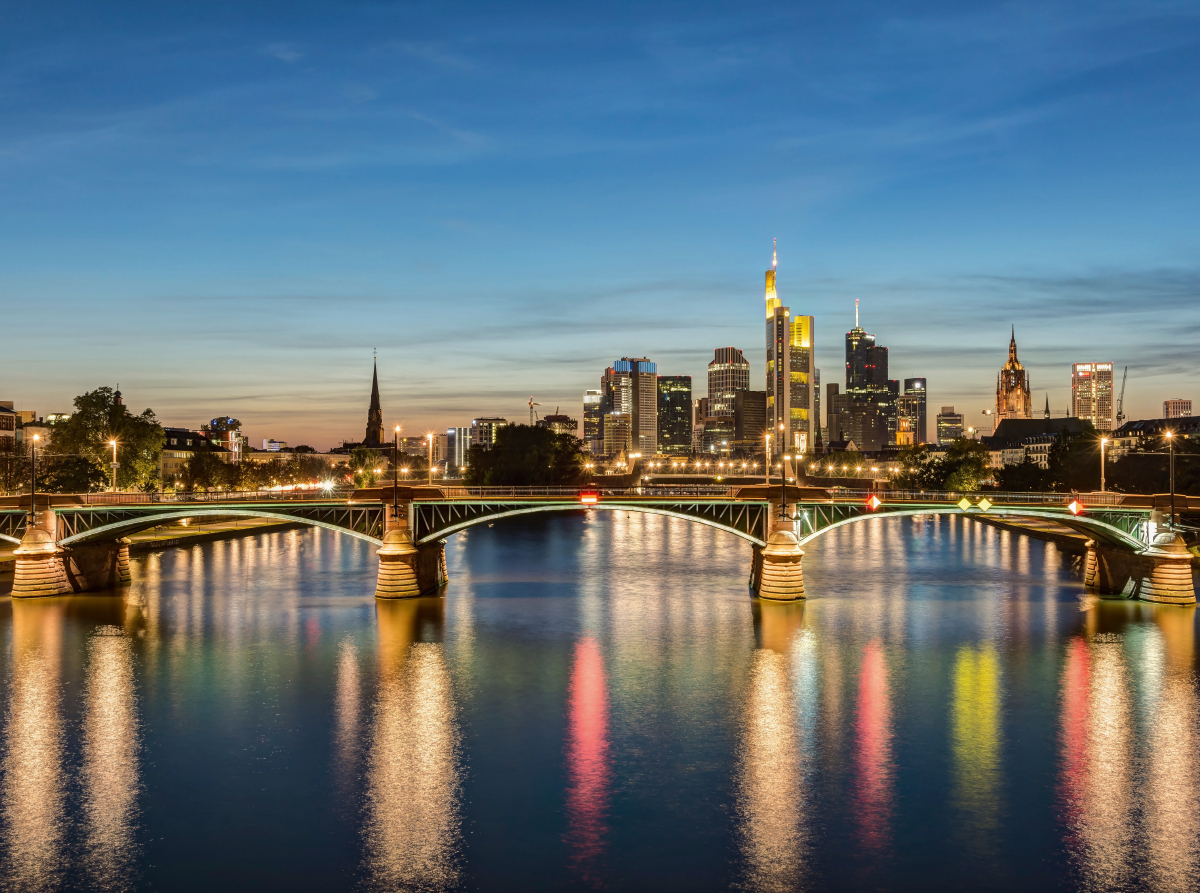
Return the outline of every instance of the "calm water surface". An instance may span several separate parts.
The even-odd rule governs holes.
[[[807,551],[805,604],[753,603],[746,591],[750,545],[701,525],[646,514],[555,515],[473,529],[449,540],[446,598],[376,604],[373,548],[327,531],[284,532],[149,555],[134,561],[135,584],[116,598],[100,596],[0,603],[2,750],[0,757],[0,887],[5,890],[656,889],[1193,889],[1200,872],[1200,782],[1195,610],[1089,599],[1072,560],[1052,546],[957,519],[882,519],[837,530]]]

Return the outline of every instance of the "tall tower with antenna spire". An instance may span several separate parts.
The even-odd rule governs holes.
[[[789,308],[783,305],[776,290],[777,240],[773,243],[772,266],[766,273],[766,372],[767,426],[773,453],[799,456],[814,448],[819,427],[818,411],[817,374],[815,366],[814,316],[791,316]]]
[[[378,447],[383,445],[383,423],[377,373],[377,360],[373,360],[373,374],[372,389],[366,429],[363,445],[370,447]]]

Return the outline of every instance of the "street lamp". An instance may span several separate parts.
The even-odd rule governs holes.
[[[1101,437],[1100,442],[1101,452],[1100,487],[1100,491],[1101,493],[1105,492],[1105,448],[1109,439]]]
[[[399,470],[398,463],[398,439],[401,427],[398,423],[394,429],[394,446],[393,469],[393,522],[398,522],[398,474]]]
[[[428,467],[428,483],[432,485],[432,478],[433,464],[432,455],[433,433],[427,433],[428,447],[428,457],[427,461]]]
[[[765,446],[765,460],[764,464],[765,482],[769,487],[770,456],[771,454],[770,448],[771,434],[767,433],[765,436],[766,445]]]
[[[36,451],[37,443],[41,436],[36,434],[33,437],[33,443],[31,446],[31,504],[28,524],[31,528],[36,525],[36,512],[35,508],[36,494]]]
[[[787,477],[786,466],[786,462],[792,460],[790,455],[782,455],[783,464],[781,466],[781,516],[786,519],[787,518],[786,507],[786,483]]]
[[[117,443],[114,439],[109,442],[113,450],[113,460],[111,464],[112,468],[112,492],[116,494],[117,488],[117,471],[118,467],[117,456]]]
[[[1165,434],[1169,445],[1170,453],[1169,465],[1170,507],[1170,518],[1169,525],[1173,531],[1175,527],[1175,503],[1174,460],[1175,452],[1173,436],[1173,432],[1167,431]]]

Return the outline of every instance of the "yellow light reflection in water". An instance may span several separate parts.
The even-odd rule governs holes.
[[[349,792],[357,775],[360,750],[360,711],[361,687],[358,652],[353,639],[348,636],[339,644],[336,671],[335,732],[335,774],[339,787],[344,794]]]
[[[738,808],[742,852],[745,862],[746,888],[767,891],[795,890],[803,878],[805,838],[801,817],[805,798],[796,729],[795,701],[789,677],[787,655],[768,648],[754,650],[751,663],[748,693],[743,713],[738,775]]]
[[[86,683],[82,773],[84,826],[85,830],[85,871],[91,889],[122,890],[131,888],[134,876],[136,852],[135,827],[139,786],[138,756],[140,739],[131,642],[117,626],[101,626],[89,641]]]
[[[443,889],[458,882],[461,837],[459,758],[460,740],[456,719],[456,707],[442,644],[415,641],[419,627],[441,619],[441,599],[405,599],[377,603],[379,674],[366,776],[366,818],[363,831],[367,882],[371,889]]]
[[[12,669],[3,764],[4,867],[3,888],[8,891],[35,891],[56,889],[65,866],[64,856],[65,820],[64,728],[61,713],[61,655],[66,599],[54,599],[31,603],[13,599],[13,636]]]
[[[1001,676],[1000,663],[994,644],[988,643],[981,646],[965,645],[958,650],[954,670],[952,715],[953,733],[954,784],[953,801],[960,814],[960,828],[968,839],[967,846],[977,855],[994,855],[994,845],[999,827],[999,795],[1002,778],[1000,759],[1002,741],[1001,716]]]

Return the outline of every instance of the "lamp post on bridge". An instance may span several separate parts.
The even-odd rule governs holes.
[[[1101,437],[1100,442],[1101,463],[1100,472],[1100,492],[1105,493],[1105,448],[1109,439]]]
[[[769,480],[770,460],[771,452],[770,448],[771,434],[768,432],[765,436],[765,461],[764,466],[765,482],[769,487]]]
[[[786,482],[787,478],[786,471],[786,464],[792,457],[788,455],[781,455],[781,516],[786,519],[788,518],[786,510]]]
[[[30,512],[27,526],[32,527],[36,525],[36,512],[35,508],[36,496],[36,448],[40,435],[33,435],[33,443],[31,446],[31,497]]]
[[[433,437],[434,437],[433,433],[427,433],[428,449],[428,457],[427,461],[428,483],[432,485],[433,464],[432,453]]]
[[[400,424],[394,427],[394,445],[393,468],[393,521],[398,521],[398,475],[399,471],[398,460],[399,453],[398,446],[398,439],[401,428]]]
[[[111,464],[112,470],[112,492],[117,493],[117,472],[118,468],[117,455],[117,442],[113,438],[109,443],[113,451],[113,460]]]
[[[1170,499],[1170,515],[1169,526],[1173,531],[1175,528],[1175,487],[1174,472],[1175,450],[1172,430],[1165,433],[1169,446],[1169,477]]]

